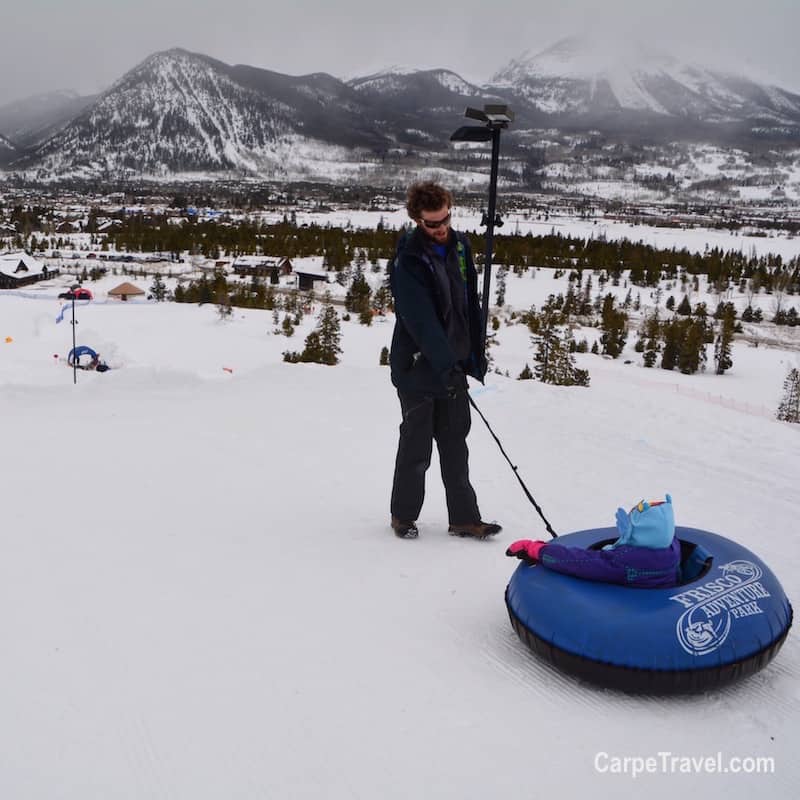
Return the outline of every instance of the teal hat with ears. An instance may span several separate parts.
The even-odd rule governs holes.
[[[620,537],[615,543],[606,546],[602,549],[613,549],[625,545],[636,546],[655,549],[671,547],[675,531],[674,515],[671,495],[666,493],[664,501],[641,501],[628,512],[619,507],[616,514],[616,526]]]

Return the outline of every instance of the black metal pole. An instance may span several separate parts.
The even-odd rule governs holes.
[[[492,130],[492,149],[489,193],[484,267],[483,300],[482,309],[484,318],[483,335],[484,353],[485,351],[488,325],[492,260],[493,254],[493,241],[496,212],[496,200],[498,173],[500,138],[500,128],[495,126]]]
[[[72,304],[72,318],[73,348],[72,352],[73,356],[73,372],[74,384],[77,384],[77,364],[76,343],[76,330],[75,309],[75,294],[73,289],[71,302]]]

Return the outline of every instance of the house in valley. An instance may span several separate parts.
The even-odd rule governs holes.
[[[43,262],[39,261],[24,251],[14,251],[16,252],[0,253],[0,289],[14,289],[35,283],[42,280],[47,280],[60,272],[57,268],[47,267]]]

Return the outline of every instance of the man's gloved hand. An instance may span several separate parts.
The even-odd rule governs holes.
[[[536,564],[539,559],[539,554],[542,547],[547,543],[540,540],[518,540],[511,544],[506,551],[506,555],[510,557],[516,557],[530,565]]]
[[[458,364],[451,369],[446,378],[446,384],[447,398],[453,400],[465,389],[465,376],[462,368]]]

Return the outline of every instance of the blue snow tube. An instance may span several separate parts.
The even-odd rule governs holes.
[[[80,345],[69,351],[67,360],[69,365],[72,366],[76,361],[80,363],[80,357],[87,354],[91,359],[97,358],[97,354],[91,347]]]
[[[513,628],[532,651],[563,671],[604,686],[625,691],[667,694],[707,690],[760,671],[778,654],[792,624],[793,610],[777,578],[757,556],[742,546],[720,535],[692,528],[676,527],[676,535],[681,543],[681,584],[667,589],[634,588],[579,579],[536,566],[520,564],[507,586],[505,598]],[[618,539],[615,527],[580,531],[559,537],[559,545],[599,548]]]

